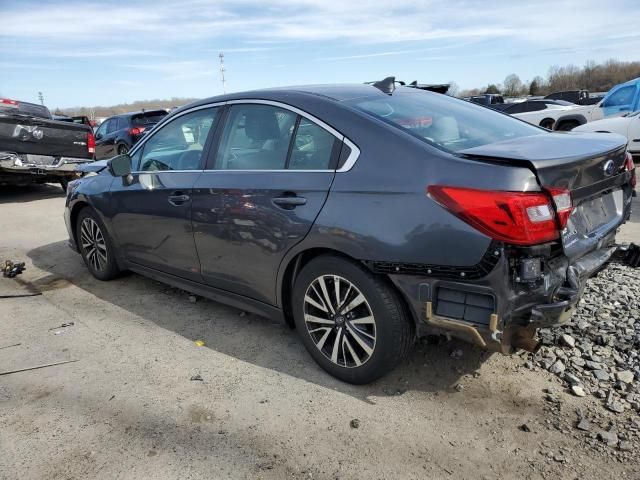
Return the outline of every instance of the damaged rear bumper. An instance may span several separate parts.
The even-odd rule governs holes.
[[[410,304],[417,322],[419,336],[432,333],[445,334],[461,338],[489,350],[510,353],[519,348],[534,350],[538,347],[535,338],[536,329],[561,325],[569,321],[579,302],[588,279],[613,261],[620,261],[622,248],[613,244],[613,233],[604,246],[572,261],[562,254],[546,260],[540,277],[531,281],[523,281],[516,266],[515,254],[504,247],[496,249],[500,257],[492,271],[486,276],[472,281],[457,279],[445,280],[413,275],[388,275],[394,283],[400,289]],[[637,252],[638,247],[623,247],[625,252]],[[624,258],[637,258],[626,253]]]

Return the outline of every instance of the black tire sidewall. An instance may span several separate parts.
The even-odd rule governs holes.
[[[93,276],[100,280],[106,281],[116,277],[120,273],[115,256],[115,249],[112,241],[103,223],[97,214],[89,207],[85,207],[78,215],[76,222],[76,237],[78,249],[85,264]],[[101,271],[96,271],[88,260],[86,254],[82,246],[80,238],[80,230],[83,220],[89,218],[96,222],[102,233],[107,250],[107,265],[105,269]]]
[[[330,374],[344,381],[355,384],[369,383],[381,377],[401,361],[405,354],[403,332],[408,326],[409,320],[397,295],[384,281],[353,262],[334,256],[323,256],[313,260],[302,269],[295,282],[292,296],[294,320],[299,334],[307,350],[318,364]],[[318,276],[327,275],[340,275],[355,285],[365,297],[370,306],[376,322],[376,344],[372,356],[360,367],[347,368],[334,364],[316,346],[309,333],[304,320],[304,298],[307,288]]]

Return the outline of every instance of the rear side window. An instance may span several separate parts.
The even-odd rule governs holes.
[[[279,170],[285,168],[290,144],[297,117],[295,113],[274,106],[254,104],[240,104],[231,106],[218,151],[216,163],[216,168],[224,170]]]
[[[367,98],[361,98],[344,102],[378,119],[407,132],[438,148],[453,153],[470,148],[520,137],[543,134],[543,130],[499,112],[441,94],[407,89],[399,89],[391,95],[377,95]]]
[[[181,116],[163,126],[144,144],[137,171],[197,170],[201,168],[201,159],[203,150],[210,131],[219,113],[219,108],[210,108],[192,112]]]
[[[323,128],[305,118],[301,118],[297,128],[288,168],[302,170],[324,170],[329,169],[331,161],[333,157],[337,141],[336,137]]]
[[[127,123],[128,125],[127,119],[123,117],[119,118],[118,117],[117,130],[123,130],[127,128],[128,127]]]

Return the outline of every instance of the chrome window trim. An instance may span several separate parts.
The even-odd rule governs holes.
[[[243,171],[252,172],[331,172],[342,173],[347,172],[352,168],[360,154],[360,149],[348,138],[320,119],[294,106],[278,101],[255,99],[239,99],[226,102],[228,105],[239,104],[260,104],[273,106],[294,112],[324,129],[339,140],[347,144],[351,149],[351,153],[343,165],[340,169],[306,170],[287,169],[265,170],[221,170],[213,169],[204,171],[232,171],[239,172]]]
[[[167,124],[184,115],[200,110],[222,106],[226,105],[226,102],[217,102],[215,103],[207,104],[194,107],[174,115],[168,115],[160,122],[154,126],[150,134],[146,136],[134,146],[132,150],[128,153],[130,157],[136,154],[139,149],[162,128]],[[198,170],[188,170],[191,171],[200,171]],[[136,171],[131,173],[137,173]]]
[[[311,121],[327,131],[339,140],[345,143],[351,149],[351,153],[341,168],[335,170],[331,169],[315,170],[287,169],[257,170],[237,170],[209,169],[185,170],[141,171],[133,171],[132,174],[139,174],[148,173],[152,174],[167,173],[206,172],[246,172],[250,173],[265,172],[269,173],[280,172],[321,173],[331,172],[342,173],[350,171],[359,157],[360,153],[360,149],[348,138],[318,118],[298,108],[282,102],[268,100],[254,99],[240,99],[223,102],[217,102],[198,106],[191,108],[173,116],[168,116],[154,127],[152,133],[144,138],[133,147],[129,154],[132,158],[145,143],[167,124],[184,115],[200,110],[228,105],[241,104],[258,104],[269,105],[291,111]]]

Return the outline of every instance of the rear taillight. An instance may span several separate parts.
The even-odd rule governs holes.
[[[14,106],[17,107],[18,107],[18,101],[9,99],[1,98],[0,101],[1,104]]]
[[[89,132],[87,134],[87,145],[88,153],[92,155],[96,154],[95,153],[95,138],[93,133]]]
[[[143,127],[133,127],[129,129],[129,134],[132,135],[139,135],[146,129]]]
[[[632,172],[631,178],[630,182],[632,189],[635,189],[637,181],[634,170],[635,170],[635,167],[633,159],[631,153],[627,152],[626,155],[624,165],[624,170]]]
[[[464,221],[493,239],[516,245],[533,245],[555,240],[559,237],[559,229],[555,219],[554,209],[547,194],[540,192],[524,192],[492,191],[446,186],[433,185],[428,187],[428,193],[432,198]],[[563,197],[558,201],[565,201]]]
[[[548,187],[547,190],[551,196],[554,202],[559,223],[561,229],[565,228],[568,220],[573,210],[572,199],[569,190],[555,187]]]

